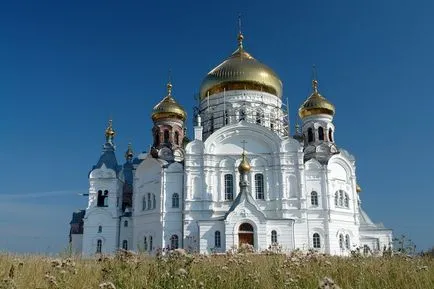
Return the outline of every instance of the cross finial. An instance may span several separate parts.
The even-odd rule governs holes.
[[[168,96],[171,96],[172,91],[171,76],[171,69],[169,69],[168,74],[167,92]]]
[[[247,143],[247,141],[243,140],[241,141],[243,148],[243,155],[245,151],[245,146]]]
[[[243,42],[242,44],[244,37],[242,33],[242,26],[241,17],[241,13],[239,13],[238,16],[238,38],[237,36],[238,44],[239,48],[243,48]]]
[[[312,68],[312,85],[313,91],[314,93],[318,93],[318,87],[317,74],[317,70],[315,65],[313,65]]]

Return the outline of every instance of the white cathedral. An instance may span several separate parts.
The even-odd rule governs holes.
[[[365,253],[379,253],[392,242],[392,231],[381,224],[373,223],[362,209],[359,194],[361,190],[357,183],[355,160],[353,156],[335,143],[334,105],[319,93],[317,79],[312,80],[312,93],[298,110],[302,123],[291,136],[289,131],[288,108],[282,101],[282,82],[274,71],[251,56],[243,47],[243,34],[238,34],[238,49],[206,75],[200,87],[200,103],[195,110],[194,139],[189,141],[186,136],[186,111],[173,99],[171,82],[167,83],[167,95],[153,108],[152,117],[154,125],[152,129],[153,143],[150,151],[135,156],[130,145],[126,151],[124,164],[118,163],[115,153],[114,132],[111,121],[105,132],[106,140],[99,160],[89,173],[89,196],[87,209],[73,213],[69,240],[74,251],[88,256],[97,253],[113,253],[120,248],[154,254],[160,250],[182,248],[188,251],[202,253],[225,252],[246,243],[261,251],[277,246],[283,251],[315,249],[320,252],[336,255],[347,255],[356,248],[362,248]]]

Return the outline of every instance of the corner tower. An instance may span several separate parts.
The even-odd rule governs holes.
[[[318,86],[318,81],[314,78],[312,81],[312,93],[302,105],[299,110],[299,115],[302,120],[302,133],[304,141],[304,161],[314,158],[318,160],[321,163],[326,163],[330,157],[332,155],[338,152],[337,148],[334,141],[334,134],[335,128],[333,122],[333,117],[335,113],[335,106],[319,93]]]
[[[172,85],[170,81],[167,84],[167,95],[153,108],[152,117],[154,125],[152,130],[153,136],[153,145],[151,151],[152,156],[156,158],[161,158],[167,161],[182,161],[184,157],[183,143],[185,135],[185,128],[186,112],[175,100],[172,95]]]

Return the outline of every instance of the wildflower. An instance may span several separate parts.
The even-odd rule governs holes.
[[[99,288],[102,289],[116,289],[116,286],[111,282],[105,282],[100,284],[99,283]]]
[[[428,266],[420,266],[415,270],[418,271],[427,271],[428,270]]]
[[[45,280],[46,278],[51,288],[58,288],[58,284],[55,277],[47,273],[45,276]]]
[[[181,268],[177,270],[176,274],[182,277],[185,277],[187,275],[187,271],[183,268]]]
[[[52,267],[59,268],[62,266],[62,261],[58,259],[55,259],[51,261],[51,263]]]
[[[335,283],[332,279],[328,277],[324,277],[323,280],[320,280],[318,289],[340,289],[340,287],[336,284]]]

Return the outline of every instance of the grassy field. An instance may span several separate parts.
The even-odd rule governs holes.
[[[128,252],[121,252],[115,256],[89,260],[68,258],[56,259],[40,256],[25,256],[6,254],[0,254],[0,289],[18,288],[22,289],[45,288],[105,288],[109,289],[146,288],[221,288],[229,289],[252,288],[356,288],[365,289],[374,288],[413,289],[417,288],[434,289],[434,257],[407,257],[403,256],[383,257],[352,257],[342,258],[322,255],[314,253],[304,254],[296,252],[290,255],[264,254],[231,254],[214,256],[188,255],[181,251],[159,258]]]

